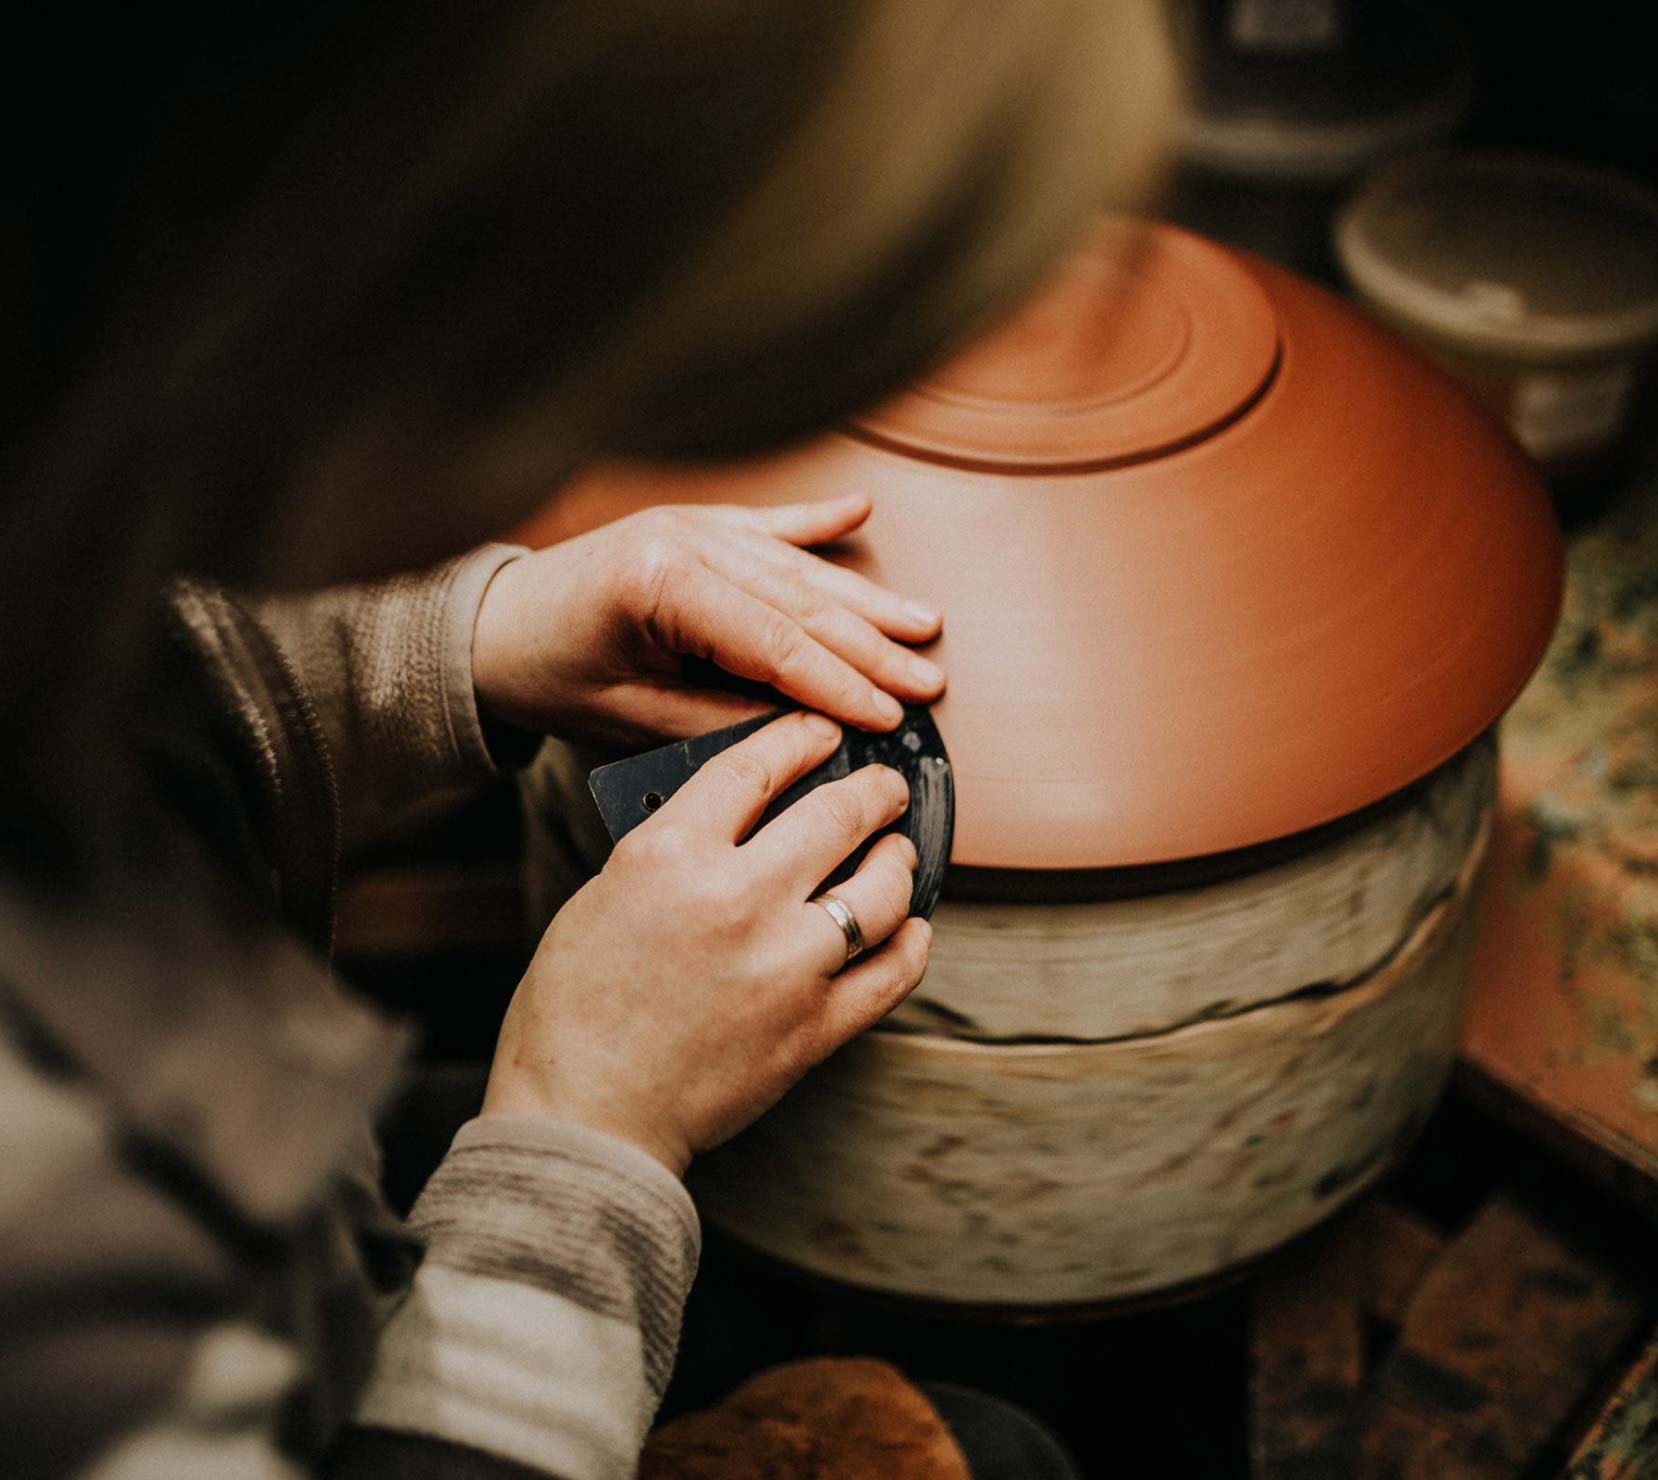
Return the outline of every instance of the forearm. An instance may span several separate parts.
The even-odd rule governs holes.
[[[343,1480],[595,1480],[630,1475],[673,1361],[682,1304],[699,1252],[696,1215],[681,1185],[642,1152],[592,1131],[502,1117],[472,1123],[433,1178],[411,1221],[429,1245],[423,1269],[379,1332],[370,1381],[358,1396],[357,1424],[328,1442],[326,1413],[351,1411],[353,1346],[373,1339],[368,1305],[341,1312],[356,1262],[343,1245],[265,1231],[226,1238],[236,1214],[204,1215],[191,1199],[126,1157],[108,1114],[85,1085],[37,1071],[0,1033],[0,1150],[11,1173],[0,1221],[0,1455],[6,1475],[95,1474],[105,1480],[185,1473],[265,1480],[319,1473]],[[313,1418],[289,1433],[296,1411]]]
[[[427,571],[370,584],[338,587],[315,593],[247,598],[244,604],[277,645],[320,718],[341,802],[343,850],[348,853],[429,799],[490,778],[503,762],[526,761],[534,745],[526,736],[486,730],[478,712],[472,672],[472,639],[478,608],[491,579],[502,566],[523,553],[515,547],[491,544]]]
[[[638,1149],[603,1134],[532,1117],[493,1116],[468,1123],[417,1204],[410,1221],[428,1248],[412,1289],[385,1328],[373,1379],[332,1472],[340,1476],[559,1476],[563,1480],[599,1480],[630,1475],[672,1367],[683,1303],[700,1249],[695,1210],[680,1183]]]

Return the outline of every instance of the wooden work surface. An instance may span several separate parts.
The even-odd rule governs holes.
[[[1498,826],[1462,1052],[1466,1086],[1488,1105],[1658,1212],[1658,478],[1647,478],[1622,503],[1570,540],[1566,608],[1546,661],[1503,725],[1504,769]]]

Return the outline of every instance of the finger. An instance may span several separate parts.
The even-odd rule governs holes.
[[[705,763],[656,814],[661,821],[736,841],[746,836],[775,797],[832,754],[840,738],[839,727],[819,714],[797,713],[783,716]]]
[[[904,597],[835,562],[779,537],[751,522],[752,516],[779,512],[734,507],[718,511],[759,541],[753,547],[738,551],[729,543],[721,547],[746,564],[752,564],[757,548],[770,563],[780,564],[830,595],[886,633],[915,644],[937,636],[943,623],[940,612],[922,600]],[[817,509],[819,504],[793,507]]]
[[[865,839],[903,814],[909,800],[908,786],[900,772],[886,766],[869,765],[847,777],[818,786],[773,819],[746,845],[753,850],[753,861],[763,871],[788,880],[803,902]]]
[[[855,919],[865,952],[873,952],[891,936],[909,915],[917,855],[914,845],[902,834],[893,834],[879,840],[850,879],[834,886],[833,892]],[[818,903],[809,902],[801,906],[800,938],[811,940],[825,975],[833,975],[848,965],[846,935],[832,915]]]
[[[659,644],[678,654],[706,658],[736,676],[765,682],[806,707],[870,730],[891,731],[903,720],[900,702],[809,633],[796,620],[729,581],[700,559],[678,575],[672,597],[660,600],[652,619],[652,633]]]
[[[704,559],[733,582],[800,625],[810,636],[889,693],[916,702],[932,701],[942,692],[946,676],[933,662],[896,642],[844,603],[783,564],[756,557],[751,548],[708,551]]]
[[[760,508],[745,508],[740,511],[746,517],[741,521],[748,527],[800,546],[823,544],[847,535],[864,523],[872,509],[871,497],[861,492],[851,492],[829,499]]]
[[[813,1015],[805,1031],[809,1036],[804,1056],[816,1063],[885,1017],[908,996],[924,977],[930,953],[933,931],[926,920],[910,917],[879,950],[851,964],[826,986],[820,1011]]]
[[[911,643],[924,642],[937,636],[942,626],[941,614],[924,601],[899,595],[856,572],[811,552],[780,545],[775,552],[798,575],[837,600],[885,633]]]

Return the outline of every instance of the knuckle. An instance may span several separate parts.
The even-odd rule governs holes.
[[[645,860],[649,857],[655,845],[654,835],[657,829],[640,827],[627,833],[613,844],[606,867],[628,867]]]
[[[802,628],[792,622],[780,618],[768,625],[763,640],[763,655],[773,671],[779,673],[791,673],[801,666],[806,656],[810,641]]]
[[[761,796],[770,796],[774,788],[773,768],[752,748],[739,746],[726,751],[720,758],[718,764],[727,781],[734,787],[746,793]]]
[[[889,817],[903,810],[909,800],[909,787],[903,776],[893,768],[878,764],[870,766],[859,775],[866,788],[872,811],[883,817]]]
[[[683,558],[683,546],[664,529],[654,528],[645,533],[636,550],[636,564],[644,573],[657,575],[670,574],[678,568]]]
[[[809,958],[800,941],[793,935],[786,936],[778,932],[768,932],[744,955],[743,967],[746,979],[754,991],[762,997],[783,1006],[785,1017],[797,1017],[803,1013],[810,981],[808,968],[802,963]]]
[[[837,615],[837,610],[812,583],[804,579],[796,578],[789,583],[789,593],[790,601],[798,620],[808,625],[825,623]]]
[[[677,828],[659,823],[654,825],[638,827],[625,835],[614,847],[611,858],[626,868],[651,871],[681,866],[688,851],[688,841]]]
[[[884,910],[901,921],[908,912],[913,890],[912,877],[907,868],[897,861],[881,871],[879,902]]]
[[[661,528],[648,525],[642,532],[624,575],[625,597],[631,609],[644,613],[656,612],[668,597],[683,567],[684,549]]]
[[[639,527],[650,536],[674,539],[686,526],[685,510],[666,504],[660,504],[644,509],[634,516],[639,521]]]
[[[838,834],[861,838],[870,830],[869,811],[861,788],[849,785],[832,785],[822,789],[820,805],[828,825]]]
[[[914,981],[906,965],[893,958],[886,962],[880,975],[870,980],[860,1016],[861,1026],[868,1027],[881,1020],[899,1004],[914,986]]]
[[[930,931],[911,929],[905,944],[907,969],[905,973],[906,987],[913,987],[924,977],[929,962],[933,938]]]
[[[909,993],[919,978],[912,962],[906,957],[894,952],[892,959],[885,964],[885,969],[873,992],[876,1011],[882,1015],[888,1012]]]

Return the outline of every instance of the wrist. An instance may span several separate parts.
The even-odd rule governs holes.
[[[482,1120],[498,1116],[532,1117],[554,1123],[576,1126],[621,1140],[652,1157],[677,1178],[683,1178],[693,1157],[685,1137],[617,1107],[583,1101],[574,1097],[554,1094],[515,1078],[492,1072],[479,1114]]]
[[[472,632],[471,667],[475,701],[480,716],[496,723],[530,731],[535,728],[522,691],[523,650],[527,633],[533,629],[523,612],[523,584],[529,562],[521,556],[503,563],[494,573],[479,599]]]
[[[504,637],[509,625],[503,609],[511,605],[512,571],[523,562],[519,559],[504,563],[494,574],[482,593],[474,620],[472,643],[472,672],[476,702],[480,714],[493,719],[503,718],[497,706],[497,697],[505,681],[502,668]]]

